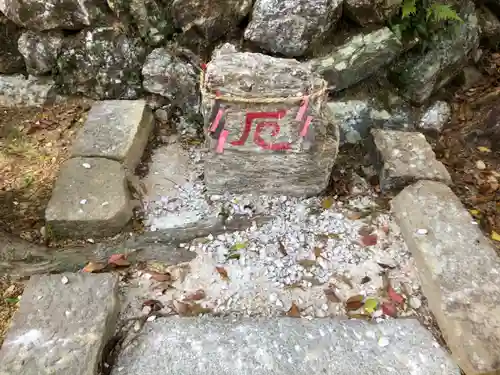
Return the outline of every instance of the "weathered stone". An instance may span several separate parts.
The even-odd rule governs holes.
[[[257,53],[221,53],[207,65],[202,93],[203,111],[207,130],[206,145],[213,152],[205,159],[205,179],[208,191],[214,194],[226,191],[237,192],[261,192],[296,195],[314,195],[326,188],[331,170],[338,150],[339,137],[337,124],[330,121],[326,104],[326,82],[295,60],[276,58]],[[231,108],[213,131],[209,131],[218,111],[218,103]],[[309,97],[307,109],[301,119],[295,119],[305,96]],[[255,115],[254,120],[260,120],[253,129],[251,118]],[[303,127],[309,116],[311,121],[309,127]],[[227,135],[228,139],[224,142],[220,139],[221,135]],[[216,100],[215,91],[224,94]]]
[[[104,347],[114,332],[119,312],[118,291],[118,281],[115,275],[109,274],[74,274],[68,273],[54,275],[36,275],[31,277],[22,296],[22,302],[0,351],[0,375],[38,375],[43,374],[62,375],[66,374],[83,375],[97,375]],[[63,277],[68,279],[67,283],[62,282]]]
[[[90,25],[102,19],[105,12],[105,8],[99,0],[0,0],[0,11],[7,17],[17,24],[31,30],[39,31],[57,29],[78,30]]]
[[[340,18],[342,6],[342,1],[338,0],[257,0],[254,5],[250,23],[245,31],[245,39],[255,43],[260,47],[271,52],[291,57],[302,56],[321,44]]]
[[[381,93],[382,99],[372,95],[368,92],[360,92],[356,91],[351,95],[336,99],[328,102],[328,107],[334,121],[338,122],[340,129],[340,145],[347,143],[356,144],[368,138],[371,128],[388,128],[402,130],[407,130],[412,128],[414,114],[411,107],[398,96],[388,90]]]
[[[73,158],[64,163],[57,179],[48,205],[45,214],[46,222],[51,234],[57,237],[95,238],[116,235],[128,222],[132,216],[132,210],[125,171],[119,162],[102,158]]]
[[[478,226],[473,223],[470,215],[449,187],[437,182],[421,181],[402,191],[392,202],[393,209],[405,240],[415,259],[425,296],[456,362],[467,375],[488,375],[500,373],[498,354],[500,343],[500,264],[495,249],[482,233]]]
[[[468,64],[469,56],[478,46],[479,40],[479,27],[473,3],[468,2],[460,12],[460,16],[464,21],[443,30],[438,33],[427,51],[423,53],[411,53],[404,59],[393,67],[391,78],[399,87],[402,95],[416,103],[423,103],[437,90],[442,87],[460,72],[463,67]]]
[[[388,374],[455,375],[460,373],[445,351],[437,345],[431,335],[417,320],[407,319],[392,320],[377,324],[353,320],[316,319],[311,321],[289,318],[258,318],[246,319],[224,318],[183,318],[173,317],[166,320],[156,321],[143,327],[146,331],[138,338],[138,345],[128,352],[122,352],[111,375],[129,375],[178,374],[193,375],[202,373],[208,375],[240,375],[248,373],[248,369],[262,375],[354,374],[359,375]]]
[[[482,39],[488,43],[491,48],[497,49],[500,45],[500,21],[491,10],[484,6],[480,6],[477,10],[477,16],[478,20],[481,30],[481,35]]]
[[[398,57],[403,50],[403,47],[400,41],[392,31],[385,27],[367,34],[363,33],[355,35],[346,41],[343,45],[336,47],[334,51],[322,57],[316,58],[306,63],[316,72],[321,75],[329,84],[332,90],[339,91],[355,84],[369,77]]]
[[[140,35],[148,44],[155,46],[159,44],[174,33],[173,21],[167,3],[162,1],[152,0],[106,0],[109,6],[117,16],[121,20],[128,24],[134,24],[137,28]]]
[[[141,68],[146,56],[145,48],[140,41],[127,36],[117,28],[111,27],[104,27],[95,29],[82,31],[72,38],[66,40],[63,47],[63,51],[57,61],[58,69],[57,82],[64,94],[82,94],[99,100],[108,99],[135,99],[141,91]]]
[[[451,184],[451,177],[443,164],[437,160],[433,151],[423,134],[414,132],[403,132],[391,130],[373,129],[371,131],[373,146],[372,144],[374,160],[379,172],[380,187],[382,191],[399,190],[412,183],[419,180],[433,180]]]
[[[417,125],[418,128],[425,132],[428,132],[436,134],[440,133],[451,118],[451,107],[447,102],[443,101],[437,101],[425,110],[420,119]]]
[[[32,106],[40,106],[54,102],[56,99],[56,92],[55,85],[52,79],[48,77],[31,77],[26,78],[22,75],[0,75],[0,106],[17,106],[21,105]]]
[[[461,77],[461,83],[462,83],[461,87],[465,90],[467,90],[477,85],[486,78],[476,67],[471,65],[472,66],[467,66],[462,70]]]
[[[18,48],[24,59],[28,73],[35,75],[42,75],[49,74],[56,65],[56,60],[61,49],[63,41],[63,35],[59,32],[54,32],[38,33],[31,31],[26,31],[18,38]]]
[[[0,13],[0,73],[11,74],[16,73],[20,73],[24,71],[24,61],[21,54],[18,50],[16,41],[20,34],[21,36],[21,31],[19,27]]]
[[[249,13],[252,7],[253,0],[173,0],[171,7],[176,26],[186,32],[193,28],[209,40],[214,40],[228,33],[238,25]]]
[[[404,0],[346,0],[344,3],[344,11],[350,18],[359,24],[364,26],[369,24],[378,23],[378,24],[383,23],[390,18],[398,13]]]
[[[132,171],[136,168],[140,161],[144,150],[147,144],[149,136],[154,126],[154,118],[151,110],[144,100],[129,101],[123,100],[100,101],[93,105],[83,127],[79,132],[73,144],[72,157],[103,157],[118,161]]]

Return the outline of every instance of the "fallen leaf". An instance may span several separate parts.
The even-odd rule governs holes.
[[[89,262],[82,270],[84,272],[92,273],[101,271],[102,270],[106,267],[106,265],[102,263],[93,262]]]
[[[293,301],[290,308],[287,312],[286,315],[290,317],[299,318],[301,317],[299,308],[294,301]]]
[[[124,254],[112,254],[108,260],[108,264],[118,267],[123,267],[130,266],[130,262],[126,259],[126,255]]]
[[[230,251],[238,251],[246,248],[247,246],[247,244],[245,243],[237,243],[233,245],[230,249]]]
[[[495,231],[492,231],[491,234],[491,239],[495,241],[500,241],[500,234]]]
[[[322,257],[322,249],[319,247],[315,247],[314,250],[314,254],[316,258],[316,259],[320,257]]]
[[[363,307],[366,313],[371,314],[376,310],[377,310],[378,305],[378,301],[376,299],[372,298],[369,298],[365,300]]]
[[[345,304],[346,305],[346,309],[349,311],[357,310],[363,306],[363,302],[364,298],[362,295],[355,295],[357,296],[353,296],[348,299]]]
[[[469,211],[471,215],[475,218],[480,218],[481,214],[481,212],[479,210],[475,209],[470,209]]]
[[[358,219],[362,218],[362,213],[360,212],[351,212],[346,215],[347,219],[352,220],[360,220]]]
[[[9,297],[4,299],[7,303],[11,304],[15,304],[19,302],[19,298],[17,297]]]
[[[369,234],[371,235],[366,235],[361,237],[361,241],[364,246],[373,246],[377,244],[377,241],[378,239],[376,234]]]
[[[160,282],[168,282],[172,281],[172,277],[170,273],[162,273],[155,271],[147,271],[146,273],[150,275],[153,280]]]
[[[367,314],[355,313],[348,312],[347,314],[349,318],[354,319],[367,320],[371,320],[371,316]]]
[[[477,146],[478,151],[482,152],[483,153],[490,153],[491,151],[491,149],[487,147],[483,146],[479,146],[478,148]]]
[[[344,274],[343,273],[340,277],[341,280],[352,289],[354,288],[354,286],[351,279],[347,276]]]
[[[365,284],[371,281],[371,278],[368,276],[364,276],[361,281],[361,284]]]
[[[226,256],[227,261],[228,260],[232,259],[239,260],[241,257],[241,255],[237,253],[233,253]]]
[[[329,209],[333,206],[334,202],[334,199],[332,197],[328,197],[324,199],[323,200],[321,203],[321,207],[324,209]]]
[[[391,300],[397,304],[402,305],[404,302],[404,297],[396,292],[393,288],[393,287],[389,285],[387,289],[388,296]]]
[[[150,311],[158,311],[165,307],[164,306],[161,302],[157,300],[150,299],[143,302],[142,307],[148,307],[152,310]]]
[[[299,264],[303,267],[307,269],[307,268],[311,268],[313,266],[317,264],[316,261],[317,260],[305,259],[302,259],[297,261],[298,265]]]
[[[286,249],[282,241],[279,241],[278,244],[278,248],[280,252],[283,256],[287,256],[288,255],[286,251]]]
[[[211,311],[211,309],[202,307],[202,306],[196,303],[189,303],[181,302],[176,300],[173,302],[173,306],[175,310],[180,316],[189,317],[196,316],[208,313],[212,312]]]
[[[220,276],[222,280],[228,281],[229,279],[228,273],[227,272],[225,268],[218,266],[214,267]]]
[[[396,266],[392,266],[384,263],[378,262],[377,263],[380,267],[384,269],[388,269],[392,270],[396,268]]]
[[[381,306],[383,314],[392,317],[396,317],[397,315],[397,309],[395,305],[390,302],[383,302]]]
[[[324,289],[324,292],[326,297],[329,302],[336,303],[340,303],[341,301],[336,292],[334,287],[333,286],[329,286],[329,288]]]
[[[202,299],[206,297],[206,294],[204,290],[200,289],[188,295],[185,299],[185,300],[190,301],[197,301]]]

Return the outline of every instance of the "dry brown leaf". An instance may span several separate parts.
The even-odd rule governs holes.
[[[348,213],[346,217],[350,220],[360,220],[358,219],[362,218],[362,213],[354,211],[349,213]]]
[[[287,312],[286,315],[290,317],[299,318],[301,317],[299,308],[296,304],[295,301],[293,301],[290,308]]]
[[[192,293],[187,296],[186,296],[185,300],[190,301],[197,301],[202,299],[206,297],[206,294],[204,290],[200,289]]]
[[[280,252],[283,256],[287,256],[288,255],[285,247],[282,241],[280,241],[282,240],[278,241],[278,248]]]
[[[172,278],[170,273],[162,273],[155,271],[147,271],[147,273],[151,276],[151,280],[152,279],[159,282],[168,282],[172,281]]]
[[[124,254],[112,254],[108,260],[108,264],[118,267],[123,267],[130,266],[130,262],[127,259],[126,255]]]
[[[351,297],[345,303],[347,311],[352,311],[357,310],[363,306],[363,304],[364,296],[360,295],[356,295]]]
[[[144,307],[150,307],[151,311],[158,311],[164,308],[164,306],[161,302],[157,300],[150,299],[145,301],[144,301],[142,305]]]
[[[228,281],[229,279],[228,273],[224,267],[216,266],[216,270],[220,276],[222,280]]]
[[[179,301],[174,301],[173,306],[176,312],[181,316],[187,317],[191,317],[209,313],[212,311],[211,309],[202,307],[200,304],[194,303],[187,303]]]
[[[93,273],[98,272],[106,268],[106,264],[94,262],[90,262],[81,270],[84,272]]]
[[[377,244],[378,238],[376,234],[368,234],[370,235],[365,235],[361,237],[361,242],[363,246],[373,246]]]
[[[315,247],[314,250],[314,254],[316,258],[316,259],[320,257],[322,257],[322,248],[318,247]]]
[[[297,262],[297,263],[301,265],[303,267],[307,269],[308,268],[310,268],[317,264],[316,261],[317,260],[306,259],[302,259]]]

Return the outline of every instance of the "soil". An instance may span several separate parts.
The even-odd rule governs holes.
[[[480,225],[485,234],[492,239],[497,249],[500,253],[500,127],[500,54],[491,54],[482,60],[482,72],[485,77],[470,89],[456,91],[452,101],[452,119],[435,144],[435,151],[437,156],[446,166],[452,177],[454,184],[454,191],[468,209],[476,222]]]
[[[19,305],[20,296],[22,295],[24,287],[22,283],[18,283],[12,282],[6,278],[0,278],[0,347],[1,347],[11,320],[13,316]]]
[[[65,103],[43,107],[0,108],[0,229],[35,243],[43,242],[44,211],[50,197],[53,184],[62,163],[69,157],[70,147],[75,133],[83,123],[90,106],[88,102],[81,100],[73,100]]]

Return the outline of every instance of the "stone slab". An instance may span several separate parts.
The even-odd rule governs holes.
[[[378,168],[381,191],[399,190],[412,183],[419,180],[431,180],[440,181],[448,184],[452,183],[450,175],[444,165],[436,159],[435,155],[430,145],[423,134],[416,132],[405,132],[392,130],[372,129],[370,142],[375,164]]]
[[[40,106],[53,103],[56,99],[56,91],[54,81],[49,77],[44,77],[36,78],[31,76],[27,79],[22,75],[0,75],[0,106],[10,107],[13,106]]]
[[[77,135],[72,147],[72,157],[103,157],[118,161],[133,171],[139,163],[154,125],[154,117],[152,111],[147,105],[145,100],[107,100],[95,103],[89,112],[86,122]]]
[[[61,275],[36,275],[31,277],[24,292],[19,311],[15,314],[13,322],[0,351],[0,375],[96,375],[104,346],[114,333],[119,311],[117,291],[118,281],[116,277],[110,274],[75,274],[68,273]],[[65,285],[61,280],[64,276],[69,280]]]
[[[125,171],[119,162],[102,158],[74,158],[66,161],[62,166],[45,213],[45,218],[51,235],[58,237],[95,238],[115,235],[125,226],[132,217],[132,208]]]
[[[392,202],[394,212],[404,238],[415,259],[425,296],[456,361],[467,375],[487,375],[500,373],[499,353],[500,349],[500,262],[493,246],[484,235],[449,187],[441,183],[430,181],[421,181],[403,190]]]
[[[317,374],[334,375],[412,374],[427,375],[458,375],[459,371],[450,360],[446,352],[435,343],[430,333],[415,320],[393,320],[378,324],[352,320],[337,320],[323,319],[310,321],[291,318],[256,318],[239,320],[228,318],[183,318],[173,317],[166,320],[160,320],[146,325],[144,334],[139,338],[137,346],[121,354],[111,375],[179,375],[236,375],[253,373],[263,375],[304,375]]]

